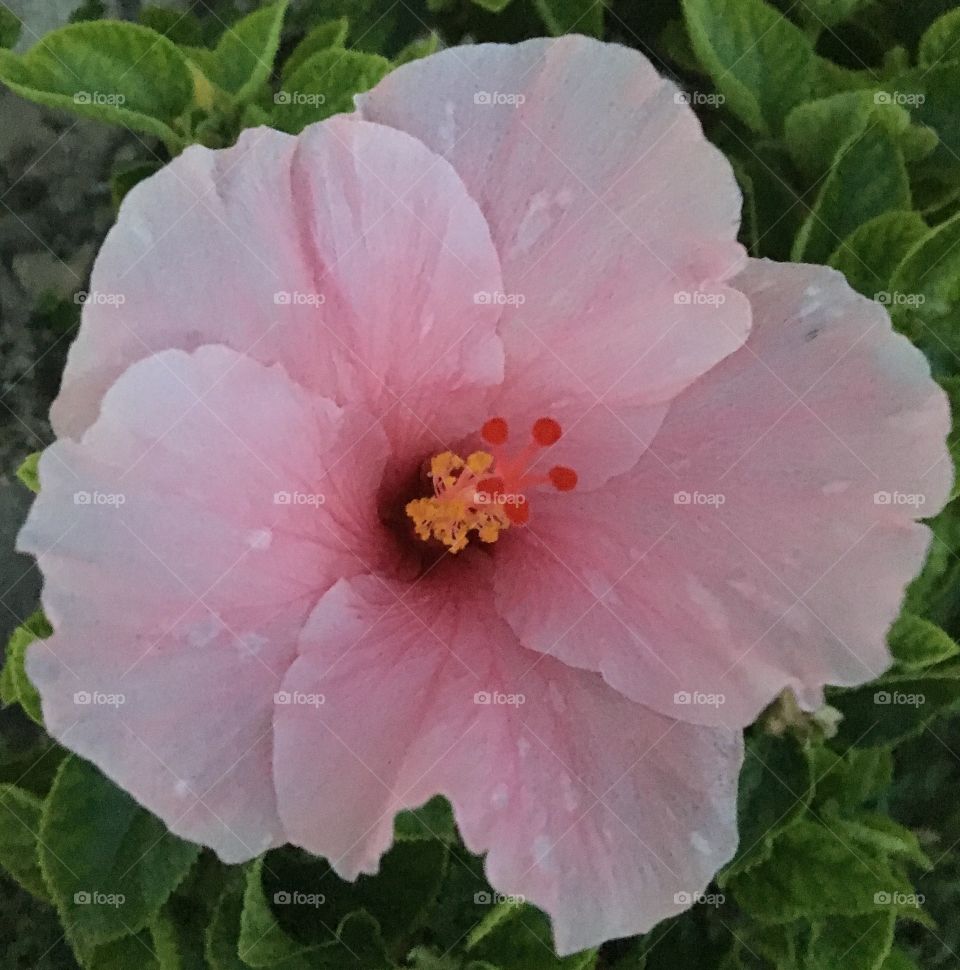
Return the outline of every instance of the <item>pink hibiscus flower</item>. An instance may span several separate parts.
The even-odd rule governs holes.
[[[45,608],[57,632],[27,658],[51,734],[98,766],[180,834],[237,863],[288,841],[327,858],[344,878],[373,872],[392,839],[393,814],[441,793],[451,799],[466,846],[485,855],[490,883],[549,912],[561,954],[644,930],[681,908],[733,854],[741,730],[786,687],[811,709],[827,684],[861,684],[889,665],[884,634],[925,554],[929,531],[911,519],[935,512],[949,493],[948,408],[920,353],[892,330],[886,313],[828,268],[748,260],[736,237],[741,202],[729,164],[704,138],[694,114],[638,52],[577,37],[455,48],[398,69],[358,102],[358,111],[311,127],[297,137],[257,128],[223,152],[193,147],[130,193],[94,267],[90,297],[52,416],[58,439],[40,460],[41,491],[19,541],[42,565]]]

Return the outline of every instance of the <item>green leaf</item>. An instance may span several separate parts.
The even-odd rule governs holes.
[[[758,734],[748,739],[744,763],[739,780],[738,803],[738,828],[740,839],[737,855],[722,872],[718,881],[722,887],[736,874],[758,864],[770,855],[774,839],[802,816],[813,795],[813,776],[810,760],[795,739],[788,736],[778,737],[767,734]]]
[[[810,27],[818,31],[831,28],[849,19],[861,9],[867,6],[873,0],[805,0],[798,8],[799,13]]]
[[[303,939],[321,942],[329,937],[329,928],[350,913],[361,909],[373,916],[381,926],[383,939],[391,945],[422,923],[434,905],[446,870],[448,851],[446,844],[439,840],[398,841],[382,858],[376,875],[359,877],[355,882],[349,883],[337,877],[326,861],[297,851],[270,853],[264,876],[265,892],[268,900],[285,893],[291,896],[299,890],[306,894],[319,893],[325,897],[322,905],[315,907],[295,905],[275,907],[277,918],[283,926]]]
[[[150,927],[154,950],[162,970],[207,970],[205,954],[205,911],[190,900],[180,897],[175,892],[151,921]]]
[[[239,944],[241,921],[244,904],[244,892],[231,890],[223,894],[214,908],[212,918],[206,933],[205,948],[206,960],[212,970],[246,970],[249,965],[240,959]]]
[[[22,27],[21,21],[8,7],[0,5],[0,48],[7,49],[12,48],[17,42],[20,36]]]
[[[445,952],[458,948],[466,937],[483,917],[495,894],[485,877],[482,859],[469,853],[459,843],[449,846],[449,863],[437,897],[437,904],[430,914],[429,925],[432,940]]]
[[[866,296],[891,304],[895,300],[890,291],[890,281],[897,267],[909,250],[929,232],[929,228],[919,214],[914,211],[898,210],[884,213],[862,224],[846,237],[833,253],[828,261],[830,266],[841,271],[856,290]]]
[[[98,20],[105,17],[107,12],[104,0],[84,0],[73,10],[68,19],[68,23],[75,23]]]
[[[597,950],[588,950],[562,958],[555,956],[549,921],[542,912],[529,905],[506,901],[491,906],[490,911],[468,936],[466,947],[470,957],[495,965],[499,970],[587,970],[596,965]]]
[[[913,889],[900,863],[877,849],[867,828],[856,822],[831,819],[827,825],[804,817],[784,832],[776,841],[770,857],[761,864],[737,875],[729,885],[738,903],[747,914],[763,922],[786,923],[802,918],[814,921],[840,915],[878,914],[878,904],[874,897],[880,893],[909,895]]]
[[[0,674],[0,698],[5,706],[17,702],[35,723],[43,726],[41,703],[38,692],[28,678],[24,666],[27,647],[35,640],[48,638],[54,632],[42,611],[37,611],[13,632],[7,645],[3,670]]]
[[[908,612],[903,612],[888,632],[888,643],[897,662],[901,667],[909,669],[920,669],[942,662],[960,653],[960,646],[942,629],[929,621]]]
[[[892,948],[896,915],[894,910],[849,917],[833,917],[814,926],[809,948],[805,956],[805,970],[836,970],[841,967],[845,970],[877,970],[883,963]]]
[[[895,744],[920,732],[935,716],[960,707],[960,664],[949,662],[915,674],[891,674],[862,687],[850,689],[833,689],[830,702],[844,714],[834,741],[839,745],[864,747]]]
[[[203,31],[201,23],[195,14],[189,11],[172,9],[151,4],[141,10],[139,20],[141,24],[165,36],[175,44],[200,47],[203,43]]]
[[[395,818],[395,840],[400,841],[415,841],[436,840],[447,843],[456,842],[457,834],[452,809],[449,802],[442,796],[436,796],[417,809],[398,813]]]
[[[87,762],[74,756],[63,763],[45,804],[40,831],[40,866],[71,940],[82,948],[108,942],[145,928],[197,859],[198,847],[174,837],[160,820],[146,811]]]
[[[745,154],[739,154],[748,147],[735,138],[734,144],[728,146],[729,157],[745,198],[742,238],[753,256],[787,260],[805,209],[783,170],[785,156],[769,147],[750,147]]]
[[[879,854],[891,857],[898,857],[928,871],[933,865],[921,847],[918,838],[913,832],[886,815],[860,812],[852,822],[843,824],[856,824],[856,839],[858,846],[868,846],[876,850]]]
[[[149,932],[145,930],[95,947],[89,947],[81,951],[82,965],[89,970],[149,970],[166,970],[160,966],[153,949],[153,941]]]
[[[931,621],[949,632],[960,631],[960,604],[955,592],[960,586],[960,515],[960,503],[952,502],[935,517],[927,522],[933,533],[933,538],[924,568],[908,587],[904,605],[906,609]]]
[[[821,745],[811,749],[810,754],[815,775],[815,798],[814,803],[818,810],[852,812],[865,803],[875,799],[888,788],[892,780],[893,760],[890,752],[887,748],[850,749],[841,754],[828,747]]]
[[[202,68],[212,82],[241,102],[251,97],[270,77],[279,46],[282,27],[289,0],[279,0],[253,12],[226,29],[216,46],[215,59]]]
[[[160,161],[147,161],[145,162],[138,162],[118,169],[113,172],[110,179],[111,197],[115,208],[118,209],[128,192],[141,181],[157,172],[163,167]]]
[[[275,126],[290,133],[298,133],[307,125],[335,114],[353,110],[353,95],[370,89],[392,69],[389,61],[377,55],[339,49],[320,50],[306,59],[284,82],[283,90],[276,94],[272,118]]]
[[[951,429],[947,438],[947,444],[954,464],[954,478],[950,498],[955,498],[960,492],[960,375],[946,377],[940,376],[939,382],[946,393],[949,401],[951,413]],[[940,631],[953,643],[953,639],[943,631]],[[944,645],[942,639],[939,644]]]
[[[896,326],[926,353],[936,376],[953,374],[960,370],[960,214],[931,231],[910,249],[891,277],[890,292],[898,296],[898,301],[890,309]]]
[[[334,48],[343,48],[349,29],[349,21],[345,16],[315,25],[304,37],[287,58],[282,69],[282,77],[287,78],[311,56],[319,51]]]
[[[927,30],[921,38],[918,50],[918,62],[925,67],[931,67],[942,62],[960,59],[960,8],[956,8],[939,17]]]
[[[0,866],[29,892],[41,899],[48,900],[49,894],[39,866],[37,842],[43,805],[42,801],[30,792],[11,784],[0,784]]]
[[[277,890],[273,893],[264,890],[265,857],[260,857],[249,868],[240,923],[239,956],[247,964],[254,967],[266,967],[282,963],[285,970],[345,970],[388,965],[389,961],[377,921],[363,911],[350,912],[337,922],[328,922],[330,916],[315,914],[325,931],[319,942],[297,939],[280,924],[275,913],[279,910],[313,908],[318,911],[326,905],[326,895],[314,887],[312,893],[298,890]],[[268,901],[272,896],[274,905]]]
[[[401,49],[399,53],[393,59],[394,66],[399,66],[435,53],[439,44],[439,35],[432,31],[427,37],[414,40]]]
[[[220,68],[216,51],[205,47],[187,46],[181,46],[181,51],[191,64],[200,70],[208,80],[215,74],[219,72]]]
[[[143,26],[115,21],[91,21],[69,25],[49,33],[22,57],[0,49],[0,80],[21,96],[50,107],[63,108],[79,114],[152,134],[171,144],[179,140],[171,126],[189,105],[193,91],[193,83],[184,57],[167,38]]]
[[[26,457],[17,469],[16,474],[17,478],[28,488],[35,493],[39,493],[40,489],[40,484],[38,472],[38,464],[41,452],[34,452]]]
[[[795,166],[815,180],[830,170],[844,145],[873,125],[878,125],[888,132],[902,151],[906,160],[916,160],[930,154],[938,144],[938,138],[934,130],[913,124],[910,113],[902,106],[892,102],[884,92],[864,91],[848,91],[798,105],[786,118],[784,132],[787,147]]]
[[[891,97],[908,108],[916,121],[935,130],[941,142],[924,164],[924,170],[938,171],[955,181],[960,175],[960,114],[956,107],[957,92],[960,88],[960,59],[915,69],[892,80],[887,85]]]
[[[751,970],[758,965],[749,957],[761,957],[778,970],[802,970],[802,960],[797,956],[806,948],[809,932],[806,924],[801,922],[779,925],[747,921],[742,932],[738,930],[728,961],[721,964],[721,970]]]
[[[873,126],[849,140],[844,145],[795,241],[792,257],[795,261],[812,262],[826,262],[841,241],[862,224],[887,211],[911,208],[909,181],[902,153],[895,140],[881,126]]]
[[[583,34],[599,38],[603,36],[604,20],[604,0],[534,0],[535,6],[551,36],[559,36],[570,33]],[[498,0],[485,0],[485,6]],[[507,4],[501,2],[501,9]],[[494,9],[491,5],[487,9]]]
[[[471,0],[475,5],[491,13],[501,13],[513,0]]]
[[[659,44],[666,56],[685,71],[695,75],[703,73],[692,47],[685,23],[682,19],[677,18],[669,20],[660,35]]]
[[[404,966],[409,966],[414,970],[499,970],[486,962],[472,961],[465,965],[458,953],[445,953],[434,947],[416,946],[407,955],[407,960]]]
[[[725,95],[728,108],[755,131],[764,134],[779,133],[789,109],[812,98],[819,73],[819,65],[810,40],[801,30],[762,0],[682,0],[687,27],[694,51],[716,86]]]
[[[893,948],[881,966],[879,970],[920,970],[918,964],[902,950],[898,948]]]

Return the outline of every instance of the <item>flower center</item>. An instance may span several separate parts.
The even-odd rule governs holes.
[[[510,525],[523,526],[529,519],[528,489],[550,484],[559,491],[570,491],[577,485],[577,474],[572,468],[553,465],[545,475],[529,473],[541,449],[550,447],[561,438],[561,426],[553,418],[539,418],[532,426],[530,443],[512,455],[506,451],[509,429],[504,418],[494,417],[483,424],[480,435],[490,451],[475,451],[465,459],[448,450],[431,458],[429,473],[433,487],[433,495],[412,500],[406,506],[406,513],[413,522],[417,536],[424,541],[439,540],[454,554],[466,547],[473,531],[483,543],[493,543]]]

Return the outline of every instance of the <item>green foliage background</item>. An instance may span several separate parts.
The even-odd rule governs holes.
[[[0,864],[8,876],[0,900],[0,945],[4,967],[169,970],[213,970],[412,967],[421,970],[659,970],[665,968],[820,970],[903,970],[960,966],[960,803],[952,796],[960,781],[960,512],[955,501],[931,522],[937,540],[889,638],[897,665],[874,685],[829,693],[830,708],[811,718],[781,697],[748,732],[748,754],[740,785],[741,850],[700,903],[646,935],[560,960],[552,952],[549,923],[535,908],[495,896],[477,859],[464,849],[442,798],[396,819],[397,841],[377,876],[344,884],[322,860],[287,848],[232,868],[179,839],[86,763],[68,755],[44,734],[37,697],[23,671],[24,652],[51,629],[39,613],[23,621],[8,645],[0,692],[7,711],[0,735]],[[0,80],[23,98],[129,130],[133,147],[111,175],[113,202],[189,144],[228,146],[244,127],[267,124],[289,131],[350,107],[352,95],[373,85],[394,66],[447,45],[578,31],[639,48],[686,90],[710,137],[730,158],[744,194],[743,241],[755,256],[826,263],[843,270],[857,290],[888,305],[896,327],[923,349],[952,401],[960,399],[960,8],[947,0],[610,0],[404,0],[310,0],[256,5],[224,0],[196,3],[191,12],[147,6],[136,23],[106,20],[101,2],[86,0],[69,25],[14,54],[20,24],[0,6]],[[46,294],[35,310],[58,337],[44,352],[56,369],[77,317],[77,306]],[[89,886],[124,898],[123,905],[91,905],[82,898]],[[35,465],[29,457],[18,472],[25,487],[36,488]],[[318,905],[286,905],[284,893],[319,899]],[[123,103],[106,103],[95,92],[122,93]],[[883,695],[923,700],[884,704]],[[291,90],[324,97],[294,101]]]

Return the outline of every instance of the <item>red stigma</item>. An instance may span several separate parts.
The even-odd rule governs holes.
[[[559,491],[563,492],[572,490],[576,487],[578,480],[577,474],[573,469],[563,466],[554,466],[548,472],[549,478],[554,487]]]
[[[546,447],[553,445],[560,439],[562,432],[561,427],[557,421],[551,418],[540,418],[535,421],[532,430],[532,434],[535,441],[541,446]]]
[[[501,417],[495,417],[486,421],[481,428],[481,436],[483,440],[492,445],[502,445],[507,441],[508,435],[508,425],[505,419]]]

